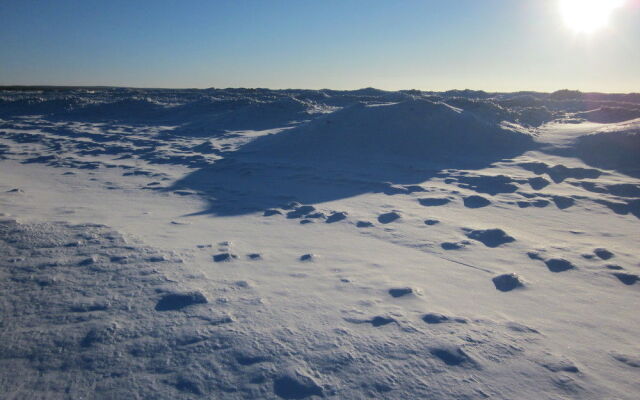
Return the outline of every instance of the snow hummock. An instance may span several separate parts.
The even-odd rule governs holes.
[[[263,153],[285,154],[291,157],[317,157],[321,155],[348,156],[359,158],[386,156],[400,158],[439,159],[461,157],[477,158],[508,154],[532,147],[531,137],[523,128],[485,119],[471,111],[466,111],[446,104],[425,99],[411,99],[396,103],[370,104],[359,103],[326,115],[300,127],[275,136],[269,136],[255,142],[252,146],[264,146]]]

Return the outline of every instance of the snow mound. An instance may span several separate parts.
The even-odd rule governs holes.
[[[196,136],[210,136],[223,131],[262,130],[278,128],[294,123],[310,119],[316,110],[311,104],[289,96],[275,100],[260,100],[224,101],[219,104],[213,103],[210,112],[192,116],[190,121],[188,114],[184,118],[187,122],[174,132],[181,135]]]
[[[506,120],[511,121],[515,119],[514,115],[511,111],[496,104],[490,101],[469,99],[462,97],[458,97],[454,98],[446,99],[446,104],[472,113],[477,117],[489,122],[498,123]]]
[[[604,168],[616,169],[634,176],[640,176],[640,159],[637,154],[640,154],[640,118],[608,127],[596,133],[582,136],[577,139],[576,144],[576,150],[579,157],[588,164]]]
[[[614,123],[632,120],[635,119],[640,118],[640,108],[618,107],[601,107],[596,109],[575,114],[576,117],[581,118],[591,122],[602,123]]]
[[[30,115],[45,115],[55,113],[64,112],[78,106],[82,103],[81,99],[75,98],[70,96],[62,98],[48,98],[36,96],[30,97],[0,97],[0,116],[6,117],[10,117]]]
[[[386,156],[399,157],[415,157],[425,159],[443,159],[463,157],[481,158],[514,155],[534,146],[532,138],[525,129],[514,124],[501,123],[469,111],[465,111],[447,104],[421,99],[412,99],[401,102],[375,105],[357,104],[324,116],[297,128],[281,134],[268,136],[253,143],[251,148],[281,155],[310,157],[319,156],[324,158],[327,154],[354,157]]]
[[[56,113],[56,116],[63,119],[76,119],[88,121],[106,121],[129,122],[136,122],[149,121],[161,119],[166,115],[168,107],[150,98],[136,98],[134,97],[105,102],[97,102],[69,107],[66,110]]]

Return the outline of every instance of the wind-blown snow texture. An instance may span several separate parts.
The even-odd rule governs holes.
[[[238,89],[183,90],[44,87],[0,90],[0,398],[289,399],[319,398],[540,399],[637,399],[640,394],[640,348],[638,344],[640,173],[640,96],[574,92],[520,93],[385,91],[369,88],[355,91]]]

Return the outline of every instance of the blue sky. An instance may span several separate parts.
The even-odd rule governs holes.
[[[245,87],[350,89],[370,86],[386,89],[407,89],[440,90],[462,88],[507,91],[573,89],[616,92],[640,91],[640,0],[628,0],[625,8],[614,14],[609,27],[589,35],[577,34],[566,27],[559,13],[558,0],[275,0],[58,0],[52,1],[0,0],[0,84],[112,85],[146,87]]]

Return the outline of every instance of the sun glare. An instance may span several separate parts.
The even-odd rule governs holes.
[[[560,0],[560,9],[563,18],[568,27],[578,33],[591,33],[602,28],[606,27],[609,21],[610,17],[614,10],[622,6],[626,0]]]

